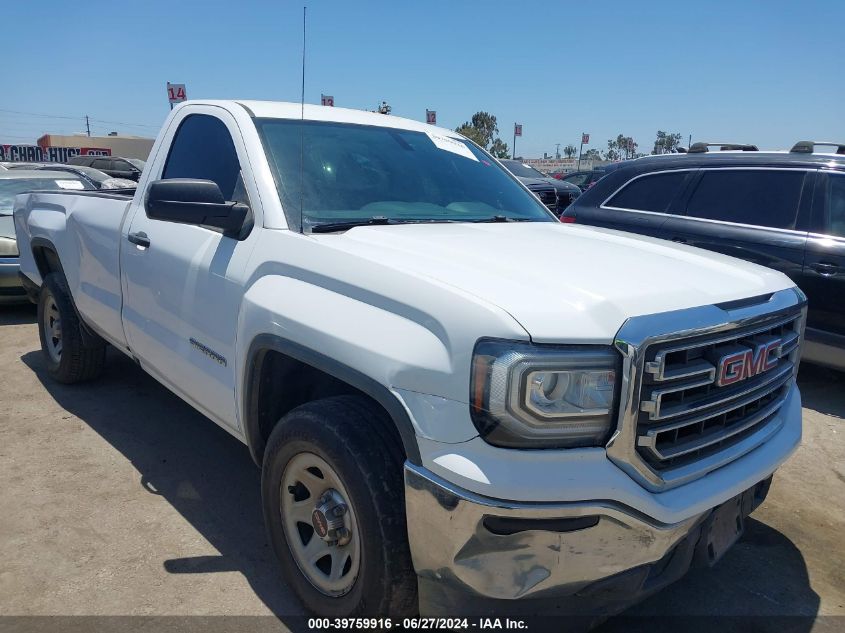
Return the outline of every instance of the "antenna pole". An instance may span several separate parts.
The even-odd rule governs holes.
[[[303,6],[303,39],[302,62],[302,74],[301,97],[301,117],[304,121],[304,104],[305,82],[305,66],[306,44],[306,15],[307,7]]]
[[[301,106],[300,146],[300,232],[304,233],[303,203],[304,193],[304,104],[305,82],[306,33],[306,17],[307,7],[303,5],[303,37],[302,60]]]

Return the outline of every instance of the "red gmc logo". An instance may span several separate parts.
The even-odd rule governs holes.
[[[755,345],[753,349],[747,349],[722,356],[719,360],[717,366],[717,376],[716,385],[721,387],[733,384],[767,371],[777,366],[779,359],[777,352],[781,345],[780,339],[771,342]]]

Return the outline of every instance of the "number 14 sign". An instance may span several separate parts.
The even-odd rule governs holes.
[[[187,100],[185,84],[172,84],[167,81],[167,90],[169,102],[171,106],[176,103],[182,102]]]

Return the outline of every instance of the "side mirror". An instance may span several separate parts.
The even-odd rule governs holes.
[[[148,217],[163,221],[208,226],[222,229],[225,235],[237,236],[243,227],[250,208],[242,203],[226,201],[218,185],[211,180],[189,179],[167,179],[154,181],[149,184],[145,206]]]

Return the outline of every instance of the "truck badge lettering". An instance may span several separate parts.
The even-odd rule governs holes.
[[[191,345],[196,349],[216,362],[223,367],[227,367],[227,361],[224,357],[193,338],[189,339]]]
[[[755,345],[753,349],[748,349],[732,353],[721,357],[717,365],[717,376],[716,385],[721,387],[733,384],[760,374],[777,366],[779,359],[776,353],[782,343],[779,339],[768,343]]]

